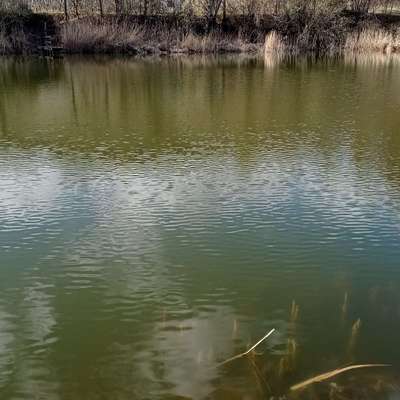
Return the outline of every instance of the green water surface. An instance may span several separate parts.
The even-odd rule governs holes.
[[[246,58],[109,59],[67,58],[62,60],[0,59],[0,400],[201,399],[399,399],[400,371],[400,60],[383,57],[316,61],[302,59],[277,61]],[[292,385],[323,372],[358,363],[387,363],[393,366],[349,372],[299,392],[290,391]],[[257,353],[221,366],[217,363],[245,350],[273,327],[277,331],[257,348]]]

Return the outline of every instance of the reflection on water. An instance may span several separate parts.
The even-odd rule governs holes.
[[[400,248],[400,65],[394,56],[367,61],[362,59],[312,61],[307,59],[263,60],[248,58],[89,59],[41,60],[1,59],[0,72],[0,397],[6,399],[85,399],[207,398],[211,399],[320,398],[396,398],[400,357],[397,340],[400,325],[399,264]],[[292,384],[351,363],[391,363],[393,367],[349,373],[294,394],[289,389]],[[278,331],[257,349],[257,353],[217,368],[218,363],[245,350],[273,327]]]

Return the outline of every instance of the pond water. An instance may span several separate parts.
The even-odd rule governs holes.
[[[0,59],[0,399],[14,399],[215,399],[328,398],[334,399],[399,398],[400,365],[400,60],[382,57],[317,61],[302,59],[280,61],[236,57],[143,59],[67,58],[62,60]],[[392,366],[351,371],[298,391],[289,390],[293,384],[337,368],[360,363],[384,363]],[[220,362],[242,352],[275,327],[276,332],[258,346],[255,353],[219,366]]]

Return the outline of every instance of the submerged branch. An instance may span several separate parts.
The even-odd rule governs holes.
[[[354,365],[338,369],[322,374],[292,386],[289,390],[294,391],[303,389],[309,385],[314,383],[323,381],[333,377],[344,372],[351,370],[364,368],[379,367],[389,367],[389,364],[362,364],[358,365]]]
[[[275,328],[273,328],[264,336],[257,342],[251,347],[246,351],[237,355],[234,356],[218,364],[217,363],[217,367],[221,366],[225,364],[240,358],[247,355],[252,351],[260,344],[265,340],[271,335],[275,332]]]

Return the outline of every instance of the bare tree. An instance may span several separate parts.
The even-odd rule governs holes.
[[[201,0],[200,3],[202,9],[208,21],[209,25],[212,25],[215,21],[221,6],[223,0]]]
[[[19,4],[31,4],[34,12],[56,12],[63,13],[67,19],[73,16],[93,13],[102,16],[110,12],[114,12],[118,15],[129,13],[145,15],[183,12],[189,15],[202,15],[206,17],[210,27],[215,21],[219,14],[224,21],[229,15],[241,14],[252,15],[256,17],[271,13],[277,15],[296,9],[300,7],[315,12],[323,11],[328,12],[346,8],[359,13],[366,13],[374,10],[389,13],[399,6],[400,0],[0,0],[0,10],[20,10]]]
[[[69,19],[68,10],[68,0],[64,0],[64,11],[65,19],[67,20]]]
[[[79,18],[80,9],[81,5],[81,0],[69,0],[71,1],[75,16],[75,17]]]
[[[115,0],[115,11],[117,15],[118,15],[122,14],[123,10],[123,0]]]

